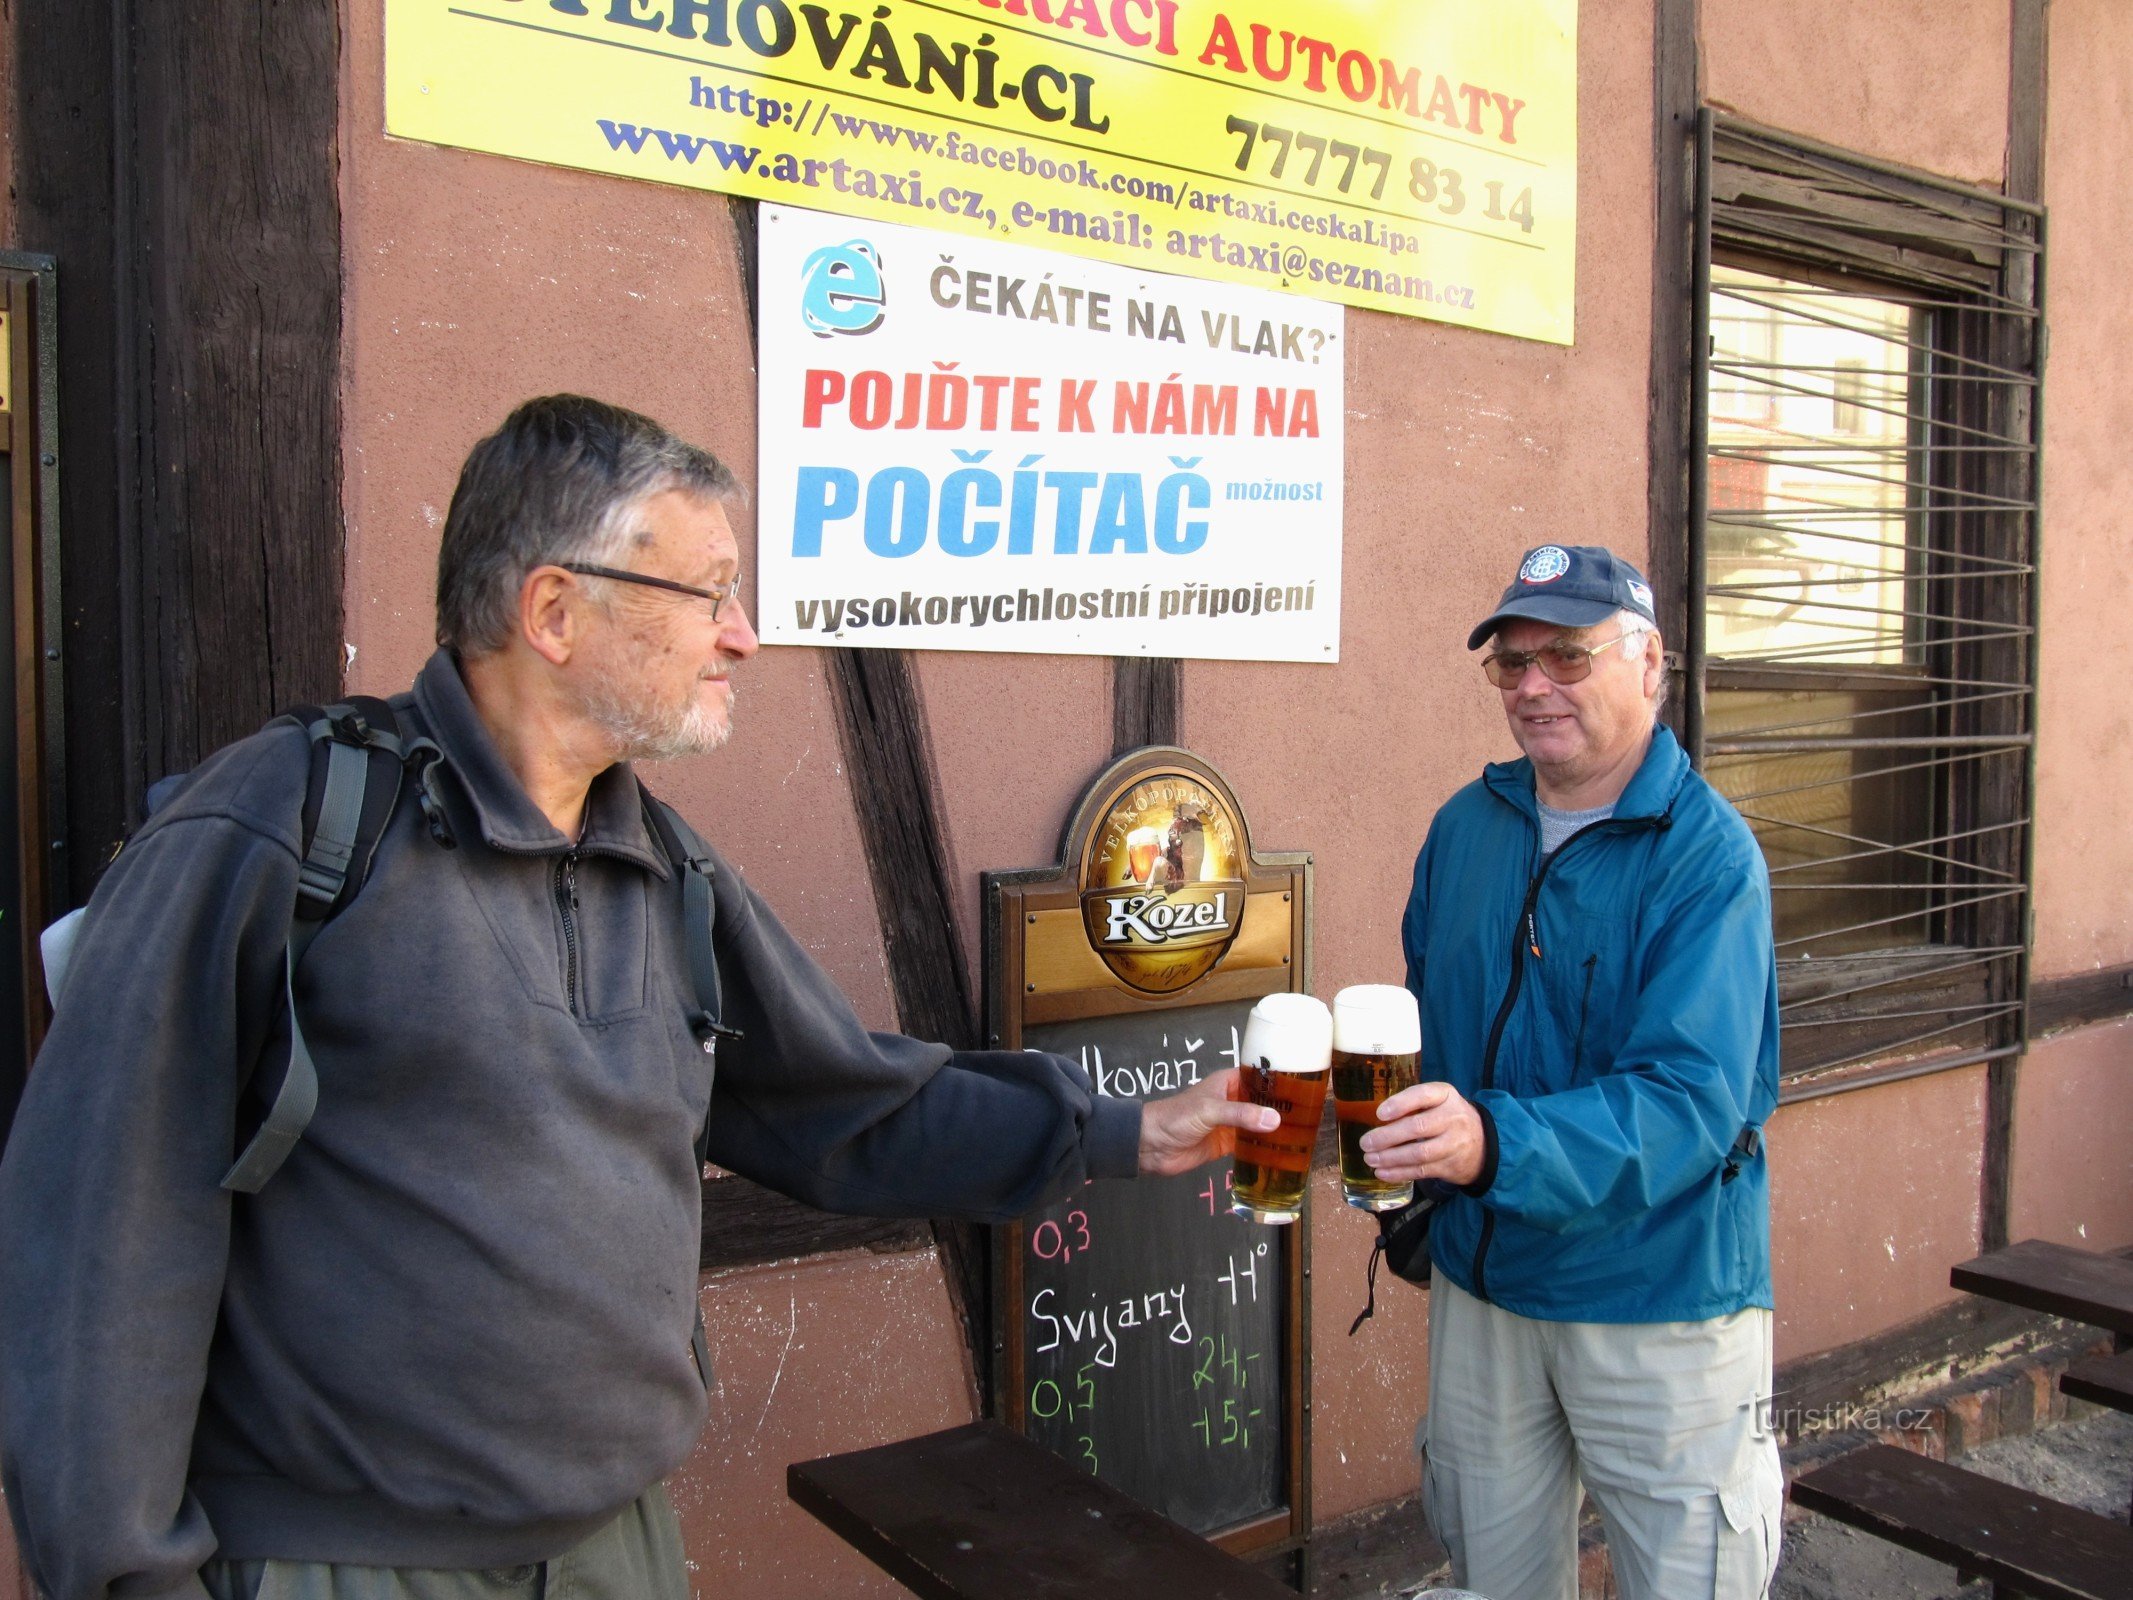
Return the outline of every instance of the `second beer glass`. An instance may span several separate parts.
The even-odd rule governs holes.
[[[1238,1132],[1233,1167],[1231,1208],[1234,1213],[1268,1223],[1290,1223],[1300,1218],[1326,1092],[1332,1040],[1332,1018],[1324,1003],[1308,995],[1281,993],[1260,998],[1247,1021],[1239,1054],[1244,1099],[1280,1112],[1280,1126],[1270,1133]]]
[[[1406,988],[1392,985],[1356,985],[1337,992],[1333,1004],[1332,1086],[1335,1098],[1344,1197],[1350,1206],[1369,1211],[1397,1210],[1413,1199],[1413,1184],[1387,1182],[1374,1174],[1360,1145],[1361,1136],[1379,1124],[1378,1108],[1388,1096],[1417,1082],[1420,1045],[1419,1015],[1415,998]]]

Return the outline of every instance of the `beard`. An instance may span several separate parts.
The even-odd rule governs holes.
[[[728,695],[724,715],[704,705],[693,692],[682,705],[661,704],[642,679],[626,676],[615,679],[597,678],[585,686],[581,695],[581,711],[611,738],[619,761],[650,762],[711,753],[723,745],[730,735],[737,693],[728,679]]]

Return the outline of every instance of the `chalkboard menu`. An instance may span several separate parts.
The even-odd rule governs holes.
[[[995,1409],[1003,1420],[1151,1508],[1241,1553],[1295,1547],[1308,1532],[1306,1229],[1258,1224],[1230,1213],[1227,1161],[1176,1178],[1096,1183],[994,1235]],[[1167,1096],[1235,1065],[1243,1024],[1257,996],[1307,984],[1309,857],[1252,852],[1237,804],[1219,775],[1184,751],[1155,747],[1120,760],[1097,779],[1074,812],[1056,867],[986,875],[988,1016],[995,1045],[1050,1050],[1080,1062],[1100,1095],[1132,1101]]]
[[[1283,1401],[1287,1298],[1279,1231],[1229,1212],[1226,1162],[1184,1176],[1125,1184],[1100,1183],[1026,1220],[1022,1230],[1023,1406],[1029,1435],[1186,1527],[1205,1533],[1240,1524],[1284,1502]],[[1185,1085],[1234,1062],[1248,1004],[1234,1004],[1044,1026],[1025,1032],[1024,1045],[1076,1057],[1107,1092],[1131,1099]]]

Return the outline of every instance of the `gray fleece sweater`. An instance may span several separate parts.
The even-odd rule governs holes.
[[[287,1052],[279,970],[294,897],[309,748],[294,725],[272,727],[213,756],[123,851],[99,887],[0,1169],[0,1465],[25,1561],[52,1600],[201,1593],[196,1568],[210,1555],[423,1566],[494,1566],[548,1559],[577,1542],[685,1458],[707,1409],[691,1353],[701,1212],[693,1143],[712,1097],[707,1061],[693,1035],[679,883],[643,816],[635,776],[618,766],[594,783],[583,839],[573,848],[530,801],[485,734],[451,658],[440,652],[397,705],[443,746],[448,770],[435,782],[459,847],[441,849],[404,793],[366,887],[311,945],[296,990],[321,1083],[317,1114],[287,1163],[257,1197],[234,1198],[217,1185]],[[744,1037],[721,1045],[709,1151],[718,1164],[829,1210],[1003,1220],[1136,1162],[1138,1107],[1096,1098],[1077,1066],[1038,1053],[964,1053],[864,1029],[833,985],[733,871],[720,864],[715,932],[728,1020]],[[260,1081],[240,1100],[240,1063],[254,1061]]]

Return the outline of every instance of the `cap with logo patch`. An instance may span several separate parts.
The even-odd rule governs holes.
[[[1479,649],[1509,620],[1526,619],[1575,628],[1591,627],[1626,609],[1656,626],[1652,590],[1638,569],[1603,547],[1549,545],[1527,550],[1512,584],[1504,590],[1494,611],[1469,634],[1468,649]]]

